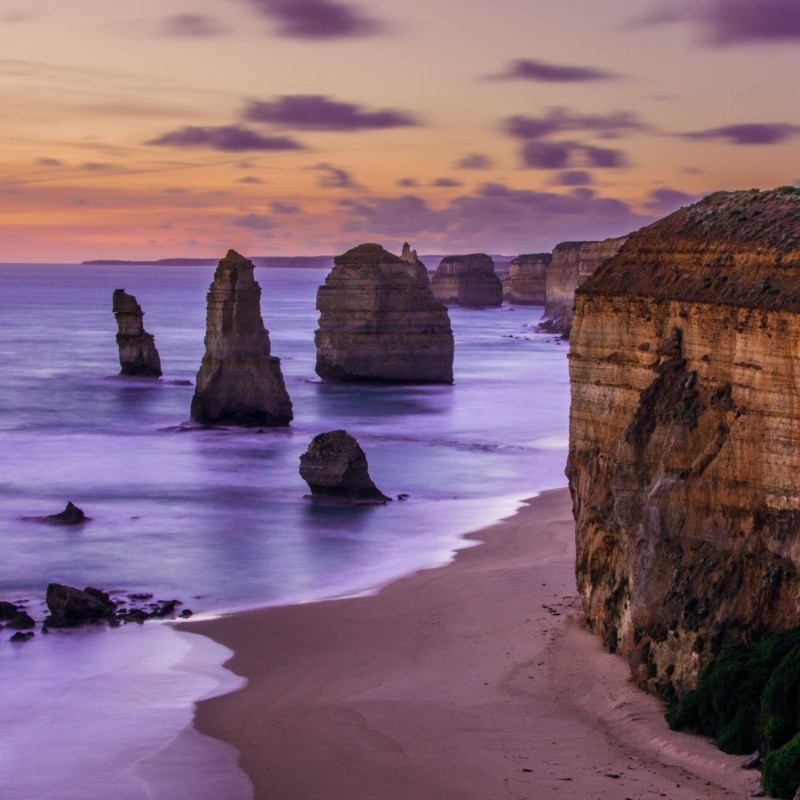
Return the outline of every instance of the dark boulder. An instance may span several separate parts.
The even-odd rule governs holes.
[[[4,621],[12,619],[19,613],[19,611],[16,605],[10,602],[0,601],[0,621]]]
[[[15,643],[26,642],[35,637],[35,633],[31,631],[25,632],[19,631],[10,637],[9,641]]]
[[[46,602],[51,614],[44,622],[51,627],[66,627],[75,626],[104,619],[108,620],[114,618],[116,605],[106,594],[90,587],[84,590],[55,583],[50,583],[47,588]]]
[[[85,522],[87,518],[83,510],[74,505],[70,500],[63,511],[57,514],[47,515],[44,519],[53,523],[63,525],[76,525]]]
[[[14,617],[7,622],[6,627],[13,630],[28,630],[34,628],[36,624],[33,618],[26,611],[19,611]]]

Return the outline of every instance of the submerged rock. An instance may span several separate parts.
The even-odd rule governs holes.
[[[16,630],[28,630],[34,628],[36,623],[32,617],[25,611],[19,611],[16,615],[7,622],[6,628]]]
[[[12,619],[18,615],[19,610],[15,604],[3,601],[0,604],[0,621],[6,621]]]
[[[456,304],[464,306],[500,306],[503,301],[503,285],[494,270],[494,263],[489,255],[482,253],[446,256],[441,261],[431,279],[431,285],[434,295],[445,304]]]
[[[117,341],[122,375],[159,377],[162,373],[160,359],[153,336],[145,331],[143,325],[143,311],[133,295],[128,294],[122,289],[118,289],[113,292],[112,307],[118,326]]]
[[[504,284],[504,300],[516,304],[545,305],[546,296],[546,275],[553,256],[549,253],[521,254],[510,262],[508,277]]]
[[[205,424],[215,423],[248,426],[287,426],[293,418],[292,405],[286,389],[278,358],[271,356],[269,335],[262,320],[260,306],[261,290],[253,275],[253,263],[230,249],[219,263],[207,296],[207,328],[205,340],[206,351],[197,376],[195,393],[191,405],[191,420]]]
[[[359,500],[386,502],[391,499],[379,491],[369,476],[366,456],[355,438],[342,429],[320,434],[312,440],[306,452],[300,458],[300,475],[308,483],[313,496],[332,497]]]
[[[317,308],[320,312],[319,327],[315,334],[317,353],[316,372],[323,380],[335,382],[414,383],[453,383],[453,337],[447,310],[433,295],[424,266],[407,249],[404,259],[388,252],[378,244],[363,244],[335,258],[335,265],[318,291]]]
[[[102,620],[114,620],[116,605],[107,594],[90,586],[83,590],[56,583],[52,583],[47,586],[46,601],[50,614],[44,622],[48,627],[69,627]]]
[[[44,519],[54,524],[69,525],[76,525],[85,522],[87,518],[83,510],[76,506],[69,500],[64,510],[60,513],[46,516]]]

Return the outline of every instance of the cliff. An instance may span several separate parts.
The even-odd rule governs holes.
[[[569,335],[572,326],[575,292],[594,271],[609,258],[615,255],[626,241],[625,236],[601,241],[569,242],[559,243],[553,250],[551,262],[546,274],[546,298],[544,315],[542,325],[544,329]]]
[[[495,275],[493,259],[484,253],[446,256],[442,259],[431,279],[431,287],[435,296],[444,303],[468,306],[500,306],[503,300],[503,289],[500,279]]]
[[[319,327],[315,334],[317,353],[316,372],[323,380],[337,382],[415,383],[451,383],[454,346],[449,317],[446,308],[432,295],[425,267],[417,261],[405,260],[386,251],[379,244],[362,244],[335,258],[333,268],[318,291]]]
[[[749,642],[766,631],[800,624],[800,394],[798,379],[800,326],[800,193],[790,189],[715,194],[632,235],[616,257],[605,263],[577,290],[569,360],[572,395],[567,472],[577,525],[577,580],[588,621],[611,649],[628,656],[636,683],[668,695],[695,687],[699,671],[729,642]]]
[[[153,336],[145,331],[143,325],[143,311],[133,295],[128,294],[122,289],[116,289],[112,296],[112,308],[118,327],[116,338],[122,375],[158,377],[162,374],[160,359]]]
[[[504,283],[504,299],[511,303],[520,304],[544,305],[546,298],[546,275],[553,256],[548,253],[519,255],[511,261],[507,280]]]
[[[260,306],[261,290],[253,275],[253,263],[230,249],[219,263],[207,296],[207,327],[205,341],[206,350],[197,376],[195,393],[191,405],[191,419],[204,424],[218,423],[248,426],[286,426],[293,418],[291,401],[286,390],[278,358],[271,356],[269,335],[262,320]]]

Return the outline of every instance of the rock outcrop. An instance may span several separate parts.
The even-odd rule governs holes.
[[[668,694],[694,688],[699,671],[729,642],[748,642],[766,631],[800,625],[800,359],[800,193],[790,187],[768,192],[717,193],[632,235],[623,249],[577,290],[569,359],[572,394],[567,472],[577,525],[577,580],[588,621],[611,649],[627,655],[637,684]]]
[[[205,424],[225,424],[247,426],[281,426],[289,424],[293,417],[291,401],[286,390],[279,359],[271,356],[269,335],[262,320],[260,306],[261,290],[253,275],[253,263],[230,249],[219,263],[207,296],[207,327],[205,341],[206,350],[196,380],[196,388],[191,407],[191,420]]]
[[[20,519],[30,522],[37,522],[54,525],[72,526],[88,522],[90,518],[86,516],[83,510],[76,506],[70,501],[68,501],[65,509],[61,512],[55,514],[39,516],[25,516]]]
[[[70,627],[97,621],[114,619],[116,606],[107,594],[91,587],[82,590],[61,584],[52,583],[47,586],[46,597],[46,602],[51,614],[45,619],[45,624],[50,627]]]
[[[143,325],[143,311],[133,295],[128,294],[122,289],[115,289],[112,298],[112,309],[118,325],[117,341],[122,375],[158,377],[162,374],[160,359],[153,336],[145,331]]]
[[[523,254],[513,259],[510,263],[508,277],[504,284],[504,299],[511,303],[519,304],[544,305],[546,297],[546,275],[553,256],[548,253],[537,253],[535,254]]]
[[[317,293],[317,308],[320,312],[319,327],[315,334],[317,354],[316,372],[325,381],[351,383],[363,382],[399,384],[453,383],[453,338],[447,309],[433,296],[425,268],[421,263],[393,255],[377,244],[362,244],[335,258],[334,267]]]
[[[575,291],[608,259],[616,255],[625,242],[627,237],[619,237],[600,241],[566,242],[558,244],[553,250],[551,262],[546,274],[546,296],[544,316],[541,325],[543,330],[561,333],[568,336],[572,326]]]
[[[362,501],[386,502],[390,499],[379,491],[369,476],[366,456],[355,438],[342,429],[320,434],[311,441],[307,450],[300,458],[300,475],[308,484],[313,496],[330,497]]]
[[[494,263],[490,256],[483,253],[447,256],[442,259],[431,279],[431,287],[435,296],[444,303],[466,306],[500,306],[503,301],[503,289],[501,281],[494,272]]]

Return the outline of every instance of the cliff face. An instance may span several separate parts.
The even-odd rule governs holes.
[[[431,279],[431,287],[435,296],[444,303],[471,306],[500,306],[503,301],[503,289],[501,281],[494,272],[494,263],[490,256],[482,253],[448,256],[442,259]]]
[[[316,372],[323,380],[337,382],[417,383],[451,383],[454,346],[449,317],[446,308],[433,296],[424,265],[415,260],[405,260],[388,252],[376,244],[363,244],[335,258],[335,265],[318,291],[316,308],[320,311],[319,327],[315,334],[317,353]]]
[[[145,331],[143,325],[143,312],[135,297],[118,288],[112,294],[112,309],[118,325],[117,341],[122,375],[158,377],[162,374],[160,358],[154,342],[154,337]]]
[[[249,426],[286,426],[293,418],[292,405],[286,390],[278,358],[270,356],[270,341],[261,316],[260,305],[261,290],[253,275],[253,263],[230,249],[219,263],[207,296],[207,330],[205,340],[206,351],[197,376],[195,393],[191,405],[191,419],[204,424],[215,423]]]
[[[619,254],[590,277],[577,292],[570,351],[571,400],[568,474],[577,525],[577,579],[588,621],[610,648],[628,656],[636,682],[649,689],[680,693],[695,686],[699,670],[729,641],[749,641],[765,631],[800,624],[800,229],[800,193],[779,191],[719,193],[633,234]]]
[[[549,253],[522,254],[510,262],[508,278],[504,285],[504,299],[512,303],[521,304],[544,305],[546,298],[546,275],[553,256]]]
[[[626,236],[602,241],[572,242],[559,243],[553,250],[551,263],[547,270],[545,311],[542,325],[548,330],[569,334],[572,325],[575,291],[605,261],[615,255],[626,241]]]

